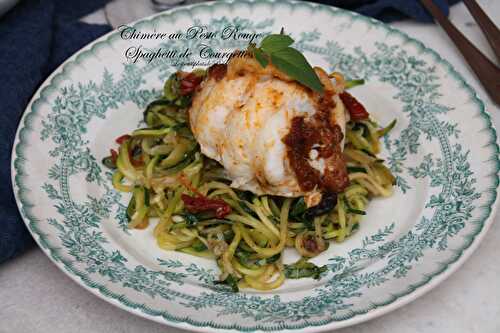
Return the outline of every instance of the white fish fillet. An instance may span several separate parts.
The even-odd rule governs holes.
[[[230,62],[226,76],[218,81],[213,78],[208,78],[201,84],[200,89],[195,95],[189,113],[191,128],[201,148],[202,153],[222,164],[232,181],[232,187],[251,191],[256,194],[267,194],[291,197],[312,194],[302,192],[288,160],[286,146],[281,139],[289,132],[292,119],[297,116],[311,117],[317,112],[312,98],[306,89],[296,82],[264,73],[248,71],[234,76],[230,74],[233,65]],[[345,134],[346,116],[344,106],[338,95],[334,95],[335,109],[331,111],[331,123],[339,125]],[[322,173],[325,163],[313,154],[309,156],[316,157],[308,162]]]

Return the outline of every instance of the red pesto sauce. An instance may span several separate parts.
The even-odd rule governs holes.
[[[226,75],[227,69],[227,65],[225,64],[214,64],[208,68],[208,76],[215,79],[216,81],[220,81]]]
[[[325,191],[329,191],[337,193],[343,191],[349,183],[346,165],[341,149],[340,144],[343,138],[341,128],[337,125],[332,126],[330,122],[330,112],[335,106],[331,92],[325,92],[323,96],[317,96],[317,107],[318,111],[311,120],[307,120],[303,117],[293,117],[291,127],[289,133],[282,139],[287,147],[287,155],[291,166],[297,178],[300,187],[302,191],[307,192],[312,190],[316,187]],[[310,151],[313,146],[318,146],[317,150],[319,157],[324,158],[326,163],[325,171],[323,175],[316,169],[309,164],[308,160]]]

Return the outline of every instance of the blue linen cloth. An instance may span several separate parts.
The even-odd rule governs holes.
[[[315,2],[326,4],[350,10],[355,11],[366,16],[370,16],[386,22],[390,22],[406,18],[411,18],[417,21],[424,22],[433,22],[432,16],[424,9],[419,0],[312,0]],[[460,1],[461,0],[434,0],[434,2],[443,12],[447,17],[449,13],[449,6]]]
[[[110,30],[110,26],[85,24],[77,21],[81,17],[103,6],[108,0],[65,1],[59,0],[24,0],[6,14],[0,18],[0,75],[2,87],[0,91],[0,241],[0,263],[14,256],[31,245],[33,241],[19,215],[13,194],[10,177],[11,150],[19,120],[27,104],[37,88],[52,71],[69,56],[86,44]],[[402,1],[392,0],[317,0],[319,2],[357,11],[365,15],[372,16],[385,21],[389,21],[409,17],[419,21],[429,22],[433,21],[417,0],[406,0]],[[435,0],[436,4],[447,14],[448,6],[446,0]]]
[[[0,262],[7,260],[31,245],[33,241],[19,215],[13,195],[10,177],[11,150],[19,120],[26,106],[39,85],[59,64],[83,46],[110,30],[110,26],[86,24],[76,21],[81,17],[103,6],[106,1],[102,0],[70,1],[44,0],[24,0],[0,18],[0,131]]]

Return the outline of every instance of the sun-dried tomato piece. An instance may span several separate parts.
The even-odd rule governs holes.
[[[188,95],[194,92],[195,90],[199,85],[202,81],[203,78],[193,73],[188,73],[185,77],[181,78],[180,83],[180,94],[183,95]]]
[[[220,199],[214,199],[208,198],[204,196],[199,195],[195,197],[184,194],[181,197],[187,210],[192,213],[195,213],[207,211],[214,211],[216,218],[223,218],[231,213],[232,209],[224,200]]]
[[[122,143],[131,138],[131,136],[127,134],[126,134],[124,135],[123,135],[117,138],[116,139],[115,141],[116,143],[121,145]]]
[[[344,92],[339,95],[341,99],[348,111],[352,120],[356,121],[357,120],[364,120],[369,118],[369,114],[366,110],[364,106],[355,98],[350,94],[348,92]]]
[[[110,149],[110,153],[112,162],[113,162],[115,166],[116,164],[116,160],[117,162],[118,155],[117,151],[113,150],[115,149]]]

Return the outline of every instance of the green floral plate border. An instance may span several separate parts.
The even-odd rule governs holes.
[[[164,253],[154,253],[154,262],[141,261],[130,246],[131,239],[145,250],[152,247],[149,239],[142,240],[125,229],[124,198],[109,187],[109,175],[97,162],[105,150],[98,147],[106,136],[100,125],[116,115],[120,108],[142,109],[158,92],[154,88],[174,69],[167,64],[155,62],[146,65],[106,63],[124,45],[114,31],[87,46],[69,59],[50,76],[34,96],[21,120],[12,154],[12,178],[16,199],[23,218],[39,245],[59,268],[94,294],[128,311],[159,322],[200,331],[229,330],[245,331],[322,330],[348,326],[386,313],[415,299],[441,282],[462,264],[479,244],[491,223],[497,200],[500,164],[496,132],[477,95],[452,66],[432,50],[401,32],[372,19],[326,6],[302,2],[270,1],[215,2],[180,8],[133,23],[138,28],[165,28],[171,24],[208,24],[214,29],[229,24],[239,25],[248,31],[271,32],[283,25],[295,36],[297,46],[316,62],[343,72],[350,77],[365,77],[372,84],[355,92],[382,118],[397,116],[400,126],[384,142],[386,158],[397,178],[398,194],[391,205],[419,199],[426,195],[426,200],[414,215],[405,216],[390,212],[394,220],[414,219],[409,227],[390,221],[377,225],[363,225],[357,237],[334,247],[339,253],[330,253],[322,259],[330,269],[319,284],[292,283],[281,291],[269,294],[243,293],[235,294],[212,283],[216,278],[215,270],[201,261],[188,262]],[[228,41],[216,46],[232,48],[245,46],[242,41]],[[179,48],[190,46],[185,40],[169,44]],[[339,34],[334,38],[322,30],[323,26]],[[82,68],[91,71],[88,81],[83,80]],[[304,23],[300,30],[293,23],[294,17]],[[463,140],[473,133],[476,140]],[[202,312],[210,319],[197,319]],[[382,210],[375,207],[371,217]],[[317,20],[306,20],[312,14]]]

